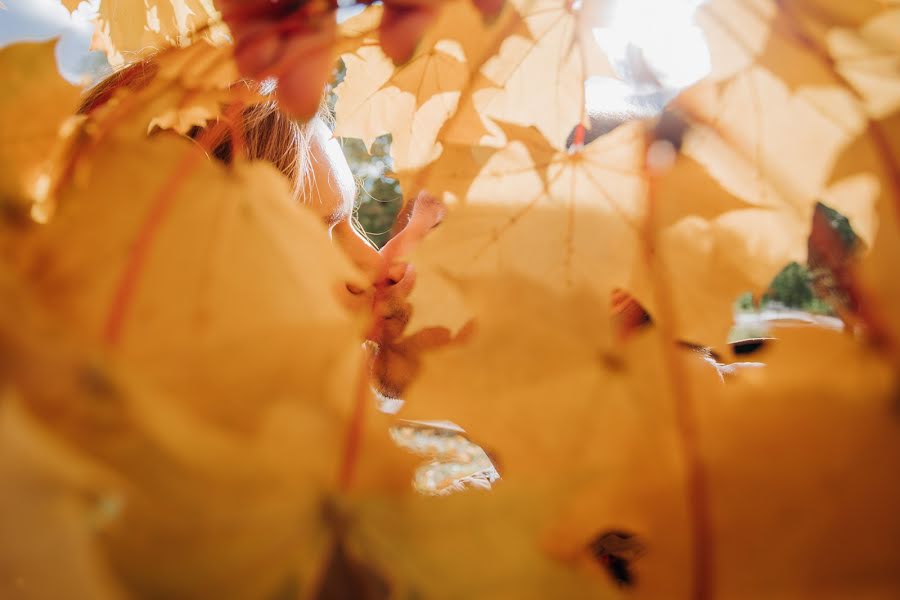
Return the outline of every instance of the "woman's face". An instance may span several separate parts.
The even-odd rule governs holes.
[[[308,206],[328,224],[333,238],[355,264],[370,277],[374,277],[380,265],[380,257],[376,249],[350,225],[356,190],[356,182],[337,139],[333,136],[327,125],[317,116],[308,124],[312,129],[309,151],[309,161],[311,172],[307,180],[309,187],[306,194]]]
[[[322,119],[316,116],[308,125],[311,129],[309,152],[310,173],[308,178],[307,203],[318,215],[330,225],[351,216],[356,190],[355,180],[338,142]]]

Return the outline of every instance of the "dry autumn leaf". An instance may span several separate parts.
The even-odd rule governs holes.
[[[58,151],[65,122],[72,117],[78,102],[79,89],[64,80],[56,70],[54,53],[55,41],[40,43],[16,45],[0,50],[0,70],[3,74],[4,84],[0,99],[0,192],[0,203],[12,208],[16,205],[28,206],[38,197],[45,195],[49,186],[49,161]]]
[[[646,198],[632,190],[617,189],[608,169],[621,169],[641,179],[644,159],[637,147],[630,165],[619,160],[600,167],[593,144],[563,148],[564,141],[586,119],[581,89],[588,76],[610,71],[592,67],[589,51],[578,57],[577,47],[586,47],[584,28],[606,23],[605,4],[583,8],[559,2],[523,8],[522,19],[494,56],[484,63],[448,53],[455,35],[451,25],[436,26],[429,45],[411,63],[394,67],[376,48],[365,46],[345,56],[349,72],[338,88],[338,132],[369,140],[385,132],[393,134],[395,163],[403,189],[410,198],[420,189],[451,195],[463,214],[448,217],[449,231],[437,235],[453,242],[454,253],[465,244],[484,246],[463,259],[464,250],[440,268],[455,272],[454,259],[480,273],[485,248],[509,248],[495,266],[501,270],[518,262],[553,285],[578,283],[572,265],[590,265],[592,279],[605,287],[632,290],[656,318],[660,318],[641,257],[632,253],[639,243],[665,246],[668,259],[657,266],[706,265],[697,275],[673,279],[675,334],[696,343],[721,344],[730,324],[731,301],[742,289],[760,293],[785,262],[802,259],[815,202],[824,199],[850,214],[865,236],[871,239],[876,188],[870,180],[850,179],[827,184],[840,154],[865,130],[867,117],[853,94],[794,32],[790,18],[770,2],[722,1],[710,2],[699,9],[697,21],[713,46],[712,76],[675,100],[688,129],[683,139],[672,140],[684,154],[701,164],[703,169],[677,168],[661,180],[660,211],[676,215],[657,222],[659,241],[637,239]],[[476,229],[454,230],[472,214],[471,204],[509,205],[509,215],[482,219]],[[566,164],[577,165],[584,155],[596,182],[564,188]],[[568,83],[540,86],[541,93],[560,94],[554,101],[516,87],[519,80],[533,81],[550,71]],[[568,207],[547,218],[546,226],[526,227],[526,221],[541,222],[545,217],[530,218],[542,197]],[[594,204],[619,206],[620,224],[610,217],[593,224]],[[706,207],[691,197],[688,210],[680,205],[683,188],[709,190]],[[456,99],[457,79],[466,85],[468,105]],[[448,92],[439,115],[427,107]],[[618,253],[618,261],[600,257],[596,247]],[[523,138],[522,131],[503,121],[537,127]],[[478,123],[471,135],[460,133],[464,123]],[[521,159],[504,159],[519,144]],[[785,162],[784,153],[805,157],[803,161]],[[558,32],[570,42],[550,44]],[[582,229],[593,244],[579,244]],[[491,32],[474,38],[487,45]],[[606,147],[619,143],[614,132]],[[621,233],[609,236],[609,227],[617,227]],[[572,202],[580,196],[591,198],[589,202]],[[566,119],[554,126],[548,119]],[[471,78],[475,69],[483,79]]]
[[[642,555],[629,568],[628,590],[637,597],[699,597],[698,585],[713,597],[841,597],[852,593],[886,599],[897,592],[897,555],[891,548],[900,522],[892,509],[900,492],[890,472],[900,456],[893,405],[897,377],[878,353],[833,331],[805,330],[785,332],[774,349],[761,357],[769,367],[747,372],[722,388],[711,365],[700,356],[670,348],[657,336],[643,336],[616,350],[600,316],[590,313],[597,298],[548,296],[538,288],[493,281],[471,286],[474,313],[484,319],[469,343],[427,358],[423,377],[409,390],[407,414],[417,417],[439,414],[452,417],[489,450],[503,478],[492,495],[452,500],[435,508],[441,520],[448,505],[466,506],[476,521],[484,511],[504,511],[496,520],[517,522],[516,547],[536,552],[545,561],[571,564],[570,582],[601,571],[587,550],[601,531],[625,531],[641,541]],[[485,572],[463,561],[444,558],[442,563],[457,568],[468,596],[493,597],[505,564],[500,558]],[[546,571],[519,555],[536,579],[524,587],[547,585],[544,596],[567,584],[539,580]],[[426,535],[416,556],[437,556],[447,548]],[[853,546],[852,556],[835,555],[832,540],[838,538]],[[680,386],[669,378],[666,354],[676,361]],[[504,505],[505,491],[522,496],[516,508]],[[827,372],[827,391],[816,386]],[[402,556],[392,556],[389,562],[405,564]],[[428,597],[444,597],[438,589]]]
[[[356,277],[348,263],[329,245],[325,230],[312,213],[294,204],[287,185],[269,164],[236,165],[230,170],[210,162],[189,143],[163,135],[132,143],[109,140],[91,164],[88,178],[69,187],[59,196],[60,211],[36,238],[27,269],[47,305],[75,325],[75,329],[130,361],[143,365],[147,376],[191,400],[201,412],[240,429],[254,426],[246,411],[265,402],[254,389],[260,377],[271,382],[266,395],[276,400],[281,391],[300,390],[311,396],[326,394],[331,385],[352,386],[352,381],[332,384],[323,375],[338,366],[357,342],[360,327],[339,303],[342,284]],[[170,174],[160,182],[158,169]],[[322,338],[312,347],[305,341]],[[189,174],[183,169],[198,162]]]
[[[288,390],[272,391],[264,375],[244,387],[258,401],[251,422],[238,430],[220,425],[212,412],[199,413],[183,396],[141,377],[146,363],[131,363],[132,370],[92,350],[39,308],[21,280],[3,271],[3,317],[0,321],[0,353],[4,361],[3,382],[22,395],[22,405],[67,448],[64,458],[74,464],[84,461],[107,476],[86,481],[92,511],[107,510],[102,523],[80,533],[91,516],[86,509],[62,524],[83,537],[85,559],[98,553],[117,583],[133,594],[203,598],[210,593],[237,598],[269,596],[284,588],[297,587],[312,594],[326,586],[329,548],[355,540],[345,523],[355,521],[361,502],[399,498],[411,493],[412,459],[390,443],[387,418],[369,414],[361,430],[356,430],[352,394],[306,395]],[[93,576],[71,581],[73,595],[88,595],[104,582]],[[21,548],[13,548],[16,569],[37,568]],[[72,482],[50,491],[63,499],[77,492]],[[357,463],[352,489],[344,478],[348,459]],[[356,454],[348,448],[348,432],[361,445]],[[71,479],[78,475],[70,465],[64,473]]]
[[[102,491],[110,483],[109,478],[87,460],[76,458],[68,447],[61,444],[29,415],[12,392],[3,396],[0,420],[0,442],[2,449],[0,464],[1,513],[0,529],[4,538],[17,540],[16,544],[4,544],[0,552],[0,593],[9,598],[40,598],[63,597],[106,600],[123,597],[92,539],[95,529],[102,526],[108,504],[104,505]],[[53,577],[46,577],[49,562],[58,565]]]
[[[497,273],[518,273],[558,291],[577,285],[590,285],[600,296],[628,283],[634,258],[638,253],[638,228],[643,215],[644,184],[640,170],[641,155],[644,147],[642,126],[636,124],[618,130],[574,154],[554,150],[547,142],[539,148],[534,140],[544,140],[536,130],[525,130],[523,142],[517,139],[487,159],[456,208],[453,204],[445,223],[426,240],[415,262],[423,267],[432,266],[458,277],[487,277]]]
[[[188,44],[196,32],[203,30],[215,41],[224,42],[227,38],[224,32],[214,27],[210,29],[221,17],[212,0],[152,0],[145,2],[138,0],[102,0],[99,4],[97,27],[93,44],[107,53],[111,63],[119,65],[159,48],[174,44]]]
[[[468,1],[459,0],[443,6],[435,24],[429,30],[418,51],[405,63],[396,66],[377,46],[365,44],[353,52],[342,56],[347,69],[345,80],[334,89],[338,99],[335,107],[337,123],[336,135],[361,138],[368,147],[377,136],[387,133],[393,135],[392,154],[396,170],[406,170],[424,166],[440,153],[436,141],[451,116],[457,114],[461,99],[468,99],[476,88],[491,85],[478,70],[492,54],[505,32],[523,30],[524,26],[515,12],[508,8],[488,26]],[[466,141],[471,143],[487,132],[477,112],[470,112],[454,120],[453,127],[471,129]],[[380,7],[374,6],[354,19],[370,20],[369,12],[378,13]],[[355,27],[352,20],[343,27]]]

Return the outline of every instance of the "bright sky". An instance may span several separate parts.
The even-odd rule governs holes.
[[[93,28],[91,21],[95,12],[96,0],[89,0],[82,3],[72,15],[58,0],[2,0],[8,10],[0,10],[0,47],[17,41],[28,40],[38,41],[60,36],[61,40],[57,48],[57,57],[61,72],[75,83],[87,74],[95,71],[105,60],[100,53],[90,53],[89,49]]]
[[[654,113],[654,107],[674,96],[677,92],[704,77],[710,71],[710,59],[705,37],[693,21],[694,14],[704,0],[617,0],[610,23],[606,26],[594,28],[594,38],[622,79],[595,77],[586,83],[586,92],[589,111],[601,113],[631,112],[638,116],[643,111]],[[629,50],[640,49],[645,62],[663,88],[637,82],[630,73],[627,58]]]

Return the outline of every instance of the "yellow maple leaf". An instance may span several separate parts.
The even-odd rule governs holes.
[[[548,556],[534,532],[547,522],[547,517],[565,492],[564,488],[535,490],[533,486],[502,485],[489,492],[479,490],[445,497],[410,497],[394,502],[370,502],[360,506],[361,518],[355,528],[356,543],[370,551],[378,570],[391,580],[395,594],[439,600],[450,600],[456,598],[538,600],[558,595],[565,598],[610,600],[627,597],[610,583],[600,569],[579,571]]]
[[[468,89],[460,100],[446,106],[447,119],[432,119],[424,106],[434,98],[428,81],[421,98],[386,83],[398,74],[375,48],[361,48],[369,59],[348,58],[350,68],[342,86],[362,110],[337,115],[351,124],[347,131],[372,137],[384,126],[393,133],[401,185],[408,197],[423,189],[451,198],[461,209],[452,211],[444,230],[436,233],[432,249],[451,239],[453,245],[424,261],[460,276],[464,269],[518,269],[556,286],[586,278],[607,291],[619,287],[632,291],[655,314],[659,306],[647,286],[647,266],[634,258],[645,200],[640,192],[620,186],[608,167],[632,172],[637,180],[643,159],[636,150],[630,162],[601,167],[594,159],[581,160],[604,146],[603,137],[584,148],[563,149],[563,141],[583,118],[583,84],[595,64],[578,52],[586,23],[602,23],[603,7],[580,10],[558,3],[518,6],[526,31],[512,32],[480,71],[489,84]],[[689,268],[697,285],[686,285],[687,278],[671,277],[676,335],[699,343],[721,343],[729,326],[732,297],[742,289],[762,292],[783,263],[802,259],[814,205],[825,198],[849,213],[867,240],[874,236],[873,208],[878,190],[871,179],[831,180],[840,154],[865,130],[866,118],[851,92],[785,31],[785,18],[774,3],[721,0],[703,5],[697,19],[713,46],[714,66],[709,80],[675,100],[688,121],[686,137],[673,143],[707,171],[677,167],[661,190],[666,193],[665,210],[672,210],[658,227],[659,240],[643,240],[663,250],[657,269]],[[692,215],[677,207],[684,189],[707,189],[709,206],[692,203]],[[472,122],[472,114],[494,135],[461,136],[458,121]],[[473,206],[510,207],[507,215],[481,213],[472,229]],[[568,83],[524,90],[549,72]],[[438,303],[438,293],[416,302],[425,309]],[[441,52],[434,39],[419,57]],[[805,158],[801,161],[784,161],[784,152]],[[601,214],[588,215],[593,207],[606,205]],[[619,133],[613,133],[605,147],[615,144]],[[530,123],[538,134],[523,135]]]
[[[203,40],[189,46],[168,48],[150,58],[137,61],[117,71],[109,78],[90,91],[82,109],[100,124],[89,127],[95,134],[106,130],[103,121],[109,117],[115,125],[115,133],[120,134],[129,128],[134,128],[133,135],[160,129],[171,129],[187,135],[194,126],[201,127],[222,117],[229,118],[222,113],[228,105],[246,107],[271,101],[261,86],[239,78],[230,47],[213,45]],[[128,113],[123,121],[121,112]]]
[[[527,563],[526,588],[537,597],[576,585],[571,597],[603,597],[602,589],[615,598],[615,580],[637,598],[690,598],[706,592],[724,598],[771,596],[797,597],[892,596],[900,585],[892,543],[900,524],[893,508],[900,492],[891,474],[900,455],[896,420],[890,417],[896,375],[876,351],[839,333],[813,329],[784,332],[774,349],[762,356],[769,366],[738,375],[729,385],[719,384],[713,368],[700,357],[678,351],[653,334],[640,336],[621,348],[612,347],[602,313],[590,309],[603,303],[589,295],[553,296],[537,286],[483,281],[470,288],[479,326],[468,345],[440,351],[427,358],[422,378],[410,388],[406,415],[449,415],[489,451],[502,477],[491,494],[432,504],[438,530],[433,532],[428,521],[419,521],[412,539],[416,569],[437,563],[459,573],[459,589],[476,598],[514,592],[499,585],[499,573]],[[464,511],[477,522],[491,514],[501,528],[515,522],[515,548],[481,569],[481,545],[493,543],[490,533],[451,537],[452,558],[436,540],[442,528],[457,529]],[[399,548],[383,543],[388,559],[384,568],[400,572],[437,598],[443,593],[416,578]],[[613,535],[637,541],[631,554],[620,555],[599,542]],[[837,556],[827,539],[847,539]],[[506,492],[520,497],[518,503],[506,504]]]
[[[497,20],[487,26],[470,1],[456,1],[443,6],[437,21],[420,44],[421,50],[404,64],[395,66],[376,45],[365,45],[342,56],[347,68],[347,77],[334,89],[338,99],[335,107],[337,119],[336,135],[361,138],[369,146],[376,137],[388,133],[392,135],[392,156],[397,170],[418,168],[435,159],[440,152],[438,136],[448,127],[448,121],[452,116],[457,128],[464,125],[455,122],[462,120],[473,128],[472,140],[486,132],[478,115],[458,110],[459,102],[485,83],[479,71],[506,33],[519,27],[519,16],[511,9],[505,10]],[[380,7],[371,7],[365,12],[380,15]],[[371,22],[374,18],[365,13],[356,18]]]
[[[352,398],[344,386],[359,365],[357,352],[344,355],[351,376],[328,384],[320,376],[305,393],[295,386],[272,386],[271,374],[259,373],[255,381],[244,380],[243,392],[253,403],[229,409],[242,423],[222,423],[214,410],[198,410],[196,399],[177,395],[172,386],[154,376],[153,365],[123,354],[122,361],[92,350],[90,344],[59,327],[59,321],[40,307],[21,280],[0,269],[3,308],[0,312],[0,354],[4,359],[4,383],[20,392],[23,406],[46,431],[53,444],[64,444],[65,473],[70,480],[76,473],[70,466],[85,461],[110,476],[100,482],[89,480],[86,490],[109,503],[110,512],[88,535],[87,543],[104,557],[103,563],[121,587],[131,594],[200,598],[212,594],[241,598],[268,596],[289,585],[312,593],[328,585],[328,559],[334,546],[354,542],[345,523],[353,521],[357,502],[375,497],[399,498],[411,492],[412,461],[389,441],[388,420],[375,414],[355,416]],[[71,581],[73,597],[89,596],[105,582],[96,576]],[[356,472],[352,483],[345,479],[350,439],[361,445],[353,454]],[[81,489],[68,480],[61,482],[58,496],[76,495]],[[284,354],[285,362],[305,364],[301,356]],[[34,504],[34,516],[45,515],[46,505]],[[30,515],[21,506],[11,505],[20,518]],[[37,561],[32,568],[47,568],[47,562]],[[1,544],[3,557],[14,549]],[[249,563],[255,565],[249,577],[244,569]],[[230,403],[229,397],[219,396],[218,403]],[[252,366],[242,374],[253,376]]]
[[[777,15],[777,6],[768,0],[712,0],[698,6],[696,20],[706,36],[707,42],[711,50],[710,55],[711,65],[709,78],[716,81],[726,80],[754,63],[758,55],[762,53],[770,37],[772,19]]]
[[[457,277],[486,276],[496,273],[519,273],[558,291],[581,284],[590,285],[602,294],[627,283],[638,248],[637,227],[643,212],[644,185],[639,168],[640,156],[643,150],[643,131],[640,125],[623,128],[587,146],[580,154],[554,150],[547,144],[537,148],[533,137],[524,143],[517,141],[494,153],[483,165],[456,209],[451,211],[445,223],[431,235],[419,254],[420,264],[436,267]]]
[[[16,44],[0,50],[0,67],[4,74],[4,85],[0,97],[0,192],[1,202],[28,206],[38,196],[45,195],[50,185],[50,162],[61,145],[61,128],[74,112],[79,98],[78,88],[66,82],[58,73],[54,54],[56,41]]]
[[[609,66],[593,39],[591,28],[597,24],[597,14],[607,3],[603,2],[581,5],[555,0],[543,0],[534,2],[525,1],[515,3],[527,28],[527,35],[515,34],[506,38],[496,55],[484,65],[483,75],[494,84],[473,93],[472,100],[477,110],[489,117],[526,126],[535,126],[557,150],[564,148],[566,140],[575,126],[586,122],[584,83],[590,76],[611,74]]]
[[[894,0],[864,0],[850,4],[825,0],[789,0],[781,4],[782,13],[790,23],[784,29],[793,30],[799,42],[825,61],[843,83],[853,88],[863,99],[871,116],[881,119],[897,108],[898,92],[894,75],[900,51],[894,38],[900,11]]]
[[[93,537],[93,530],[105,519],[103,490],[115,480],[83,457],[77,457],[37,422],[13,393],[7,391],[3,398],[0,414],[0,471],[3,475],[0,479],[0,531],[6,540],[16,539],[16,544],[0,544],[0,592],[6,597],[28,597],[43,598],[58,597],[112,599],[124,597],[103,560]],[[57,565],[52,576],[47,576],[47,564]]]
[[[78,324],[76,328],[90,339],[113,346],[119,354],[147,366],[147,376],[201,404],[197,407],[238,427],[250,426],[245,410],[260,401],[241,381],[251,386],[247,374],[269,372],[275,386],[329,385],[317,376],[355,343],[358,327],[339,303],[339,287],[357,276],[329,242],[324,228],[313,213],[293,202],[287,182],[269,164],[236,164],[231,170],[210,162],[194,145],[167,134],[133,142],[109,142],[95,155],[87,178],[64,189],[59,198],[60,211],[34,243],[31,274],[53,309]],[[313,370],[296,369],[291,377],[276,375],[293,355],[302,354],[306,335],[325,335],[317,351],[318,360],[300,362]],[[268,353],[259,352],[258,343],[268,348]]]
[[[475,318],[475,329],[468,340],[426,356],[422,376],[413,383],[406,397],[408,402],[400,414],[413,419],[445,418],[462,426],[474,441],[484,446],[504,478],[520,479],[539,476],[582,451],[583,438],[560,439],[559,433],[568,423],[579,422],[589,428],[588,415],[599,414],[604,377],[613,373],[617,364],[610,325],[605,313],[606,299],[589,292],[553,292],[539,283],[513,277],[476,279],[462,286]],[[519,433],[498,439],[495,432],[506,427],[515,428]],[[565,398],[566,410],[549,409],[557,399]],[[572,321],[577,321],[581,337],[572,337]],[[517,306],[513,309],[508,305],[514,298]],[[532,418],[539,413],[544,413],[541,419]],[[465,377],[453,376],[465,372]]]
[[[195,33],[201,30],[212,40],[221,43],[228,39],[221,26],[210,27],[220,22],[220,15],[211,0],[151,0],[147,2],[140,0],[102,0],[100,4],[94,42],[95,49],[105,50],[112,65],[119,65],[164,47],[175,44],[188,44]]]
[[[863,144],[881,145],[896,129],[875,121],[890,115],[894,95],[889,66],[897,53],[881,32],[898,12],[880,2],[859,2],[851,7],[832,2],[812,0],[776,4],[767,2],[747,3],[714,2],[701,7],[697,16],[710,38],[714,63],[717,56],[728,56],[728,42],[737,43],[742,59],[735,67],[712,78],[719,81],[717,89],[702,83],[675,101],[695,123],[696,135],[685,144],[685,152],[701,162],[728,190],[753,203],[781,203],[785,208],[792,207],[806,222],[813,202],[823,199],[848,214],[866,239],[873,240],[875,229],[874,208],[878,197],[885,192],[864,174],[885,168],[878,156],[863,159],[851,149]],[[760,33],[751,37],[744,33],[748,10]],[[854,73],[863,80],[870,90],[861,89],[853,79]],[[804,158],[785,162],[785,153]],[[840,39],[844,39],[845,57],[839,51]],[[860,135],[871,140],[858,142]],[[839,180],[851,174],[855,179]]]

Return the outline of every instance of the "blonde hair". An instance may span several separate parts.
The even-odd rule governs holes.
[[[327,106],[324,102],[315,118],[303,123],[294,120],[281,111],[274,99],[243,108],[242,119],[244,152],[247,159],[268,161],[278,168],[290,181],[294,198],[299,202],[308,203],[313,200],[312,193],[316,188],[311,161],[310,150],[315,129],[316,118],[328,123],[331,119]],[[138,91],[147,86],[157,74],[159,66],[152,56],[133,63],[115,71],[89,89],[78,110],[78,114],[88,115],[105,104],[121,89]],[[218,138],[208,141],[212,157],[226,164],[230,164],[233,158],[233,145],[230,132],[226,127]],[[256,85],[267,95],[271,96],[275,85],[243,81],[247,85]],[[207,128],[195,126],[186,135],[195,140]],[[352,212],[352,206],[344,206],[340,218],[349,217]]]

